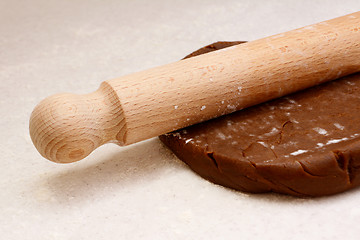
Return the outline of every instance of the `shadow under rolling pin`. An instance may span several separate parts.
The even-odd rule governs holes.
[[[96,148],[108,142],[115,142],[121,145],[127,145],[153,137],[226,114],[334,79],[360,71],[360,12],[351,14],[305,27],[184,60],[103,82],[97,91],[86,95],[58,94],[45,99],[36,106],[30,118],[30,134],[33,142],[40,154],[51,161],[62,163],[74,162],[86,157]]]

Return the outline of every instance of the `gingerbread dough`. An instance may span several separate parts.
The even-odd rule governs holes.
[[[243,191],[256,193],[267,192],[275,192],[299,196],[320,196],[338,193],[360,185],[360,73],[359,73],[278,99],[180,130],[160,136],[161,140],[183,161],[192,169],[204,178],[221,185]],[[241,43],[242,42],[218,42],[205,47],[189,55],[189,57]]]

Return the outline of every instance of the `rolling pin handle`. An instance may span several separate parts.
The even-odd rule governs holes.
[[[112,97],[111,90],[103,83],[98,90],[92,93],[83,95],[69,94],[57,94],[49,97],[40,102],[35,108],[31,115],[29,125],[31,138],[36,148],[42,156],[55,162],[62,163],[68,163],[77,161],[84,158],[90,154],[93,150],[107,142],[116,140],[116,134],[119,130],[121,119],[121,108],[116,104],[118,100]]]

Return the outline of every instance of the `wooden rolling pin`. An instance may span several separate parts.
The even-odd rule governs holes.
[[[169,64],[119,78],[103,82],[98,90],[93,93],[84,95],[60,94],[49,97],[37,105],[30,118],[30,132],[32,140],[41,155],[50,160],[63,163],[73,162],[84,158],[101,145],[108,142],[116,142],[121,145],[127,145],[226,114],[331,80],[360,71],[360,11],[352,14],[225,49]]]

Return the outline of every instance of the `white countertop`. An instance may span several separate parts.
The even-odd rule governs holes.
[[[96,90],[101,81],[178,60],[197,48],[219,40],[252,40],[343,15],[360,10],[360,0],[336,1],[300,0],[292,1],[270,0],[266,1],[206,0],[173,1],[165,0],[141,1],[91,0],[61,1],[37,0],[29,1],[1,0],[0,5],[0,142],[1,161],[0,176],[0,239],[219,239],[359,239],[360,229],[360,189],[328,197],[304,199],[275,194],[249,194],[233,191],[210,183],[195,174],[155,138],[129,147],[121,147],[111,144],[103,146],[83,161],[67,165],[56,164],[43,159],[33,147],[28,132],[28,122],[31,111],[40,100],[49,95],[60,92],[88,93]]]

